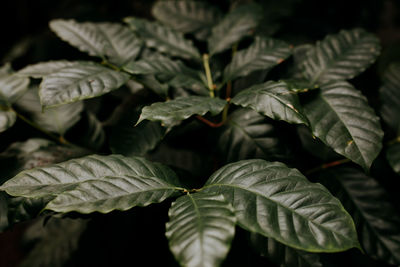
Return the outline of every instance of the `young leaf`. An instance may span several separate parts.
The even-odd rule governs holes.
[[[149,106],[144,107],[137,123],[138,125],[142,120],[160,121],[164,126],[169,127],[173,126],[195,114],[200,115],[205,115],[208,111],[212,115],[216,115],[220,113],[226,105],[226,101],[222,99],[218,98],[214,98],[199,96],[191,96],[187,97],[179,97],[171,101],[155,103]]]
[[[282,120],[290,123],[303,124],[309,125],[307,119],[303,114],[297,95],[290,91],[286,83],[284,82],[267,81],[266,83],[255,85],[241,92],[231,99],[231,103],[245,107],[248,107],[264,115],[276,120]]]
[[[82,213],[100,212],[107,213],[113,210],[127,210],[135,206],[146,206],[153,203],[161,202],[178,191],[178,181],[174,172],[167,167],[160,164],[150,162],[141,158],[128,158],[118,155],[101,156],[93,155],[82,158],[70,160],[62,163],[33,169],[22,172],[2,185],[0,189],[6,191],[9,195],[35,198],[49,196],[57,196],[47,204],[46,209],[62,212],[76,211]]]
[[[265,117],[250,109],[238,109],[232,113],[227,122],[222,129],[218,142],[219,149],[225,157],[227,162],[232,162],[245,159],[254,158],[268,159],[268,160],[286,157],[286,149],[277,137],[277,133],[272,125],[267,123]]]
[[[122,65],[131,60],[135,59],[141,50],[142,42],[134,33],[127,28],[117,23],[91,23],[87,22],[83,23],[79,23],[73,20],[64,20],[58,19],[50,22],[50,27],[60,38],[76,47],[83,52],[87,52],[90,56],[97,56],[103,58],[109,58],[111,62],[118,65]]]
[[[222,195],[203,193],[187,194],[179,198],[173,203],[169,211],[170,222],[166,224],[166,235],[169,240],[170,249],[182,266],[188,266],[192,267],[203,266],[218,266],[226,256],[229,250],[230,244],[234,236],[236,219],[231,205],[227,203]]]
[[[65,134],[67,130],[77,123],[81,117],[81,113],[83,110],[83,102],[77,102],[68,104],[61,106],[46,109],[42,111],[42,106],[41,106],[37,88],[31,88],[15,103],[17,107],[27,112],[29,117],[38,125],[44,129],[48,131],[57,133],[61,135]]]
[[[267,70],[282,62],[290,55],[291,51],[289,45],[282,41],[277,40],[269,38],[256,36],[253,44],[248,48],[244,50],[237,52],[234,56],[231,63],[225,68],[224,73],[224,80],[226,81],[235,79],[249,74],[254,71],[261,70]]]
[[[181,1],[158,1],[153,5],[152,12],[153,16],[159,21],[177,31],[184,33],[194,33],[200,39],[204,39],[200,37],[208,35],[211,27],[219,21],[221,17],[221,12],[217,9],[206,3],[197,1]]]
[[[276,240],[291,247],[311,252],[332,252],[343,251],[353,247],[358,247],[357,234],[352,220],[339,201],[329,193],[327,189],[319,184],[310,183],[298,170],[289,168],[281,162],[269,162],[262,160],[244,160],[229,164],[216,171],[209,179],[203,188],[203,192],[217,192],[223,194],[227,200],[233,205],[239,225],[249,231],[258,233]]]
[[[396,134],[400,131],[400,69],[400,64],[391,64],[385,73],[383,80],[384,84],[380,89],[380,96],[382,104],[381,107],[381,114],[383,119],[386,124],[390,126],[392,130],[394,130]]]
[[[9,74],[0,76],[0,103],[3,102],[10,104],[14,103],[17,99],[23,95],[28,88],[29,83],[29,79],[24,77],[20,77],[13,73],[14,74]]]
[[[244,5],[237,8],[232,11],[221,20],[217,25],[212,28],[212,33],[208,41],[208,47],[210,55],[213,55],[224,51],[225,50],[230,48],[244,37],[250,34],[252,30],[256,27],[262,16],[262,8],[255,4],[250,4],[248,5]]]
[[[318,253],[311,253],[289,247],[278,242],[271,238],[267,238],[261,235],[252,232],[251,237],[251,242],[261,254],[263,256],[267,257],[276,264],[280,266],[305,267],[321,267],[323,266]]]
[[[5,131],[12,126],[13,126],[16,120],[17,116],[15,112],[11,110],[1,110],[0,108],[0,133]]]
[[[309,102],[305,106],[305,112],[310,123],[313,135],[321,139],[324,143],[332,148],[338,153],[350,159],[364,168],[368,170],[373,161],[379,153],[382,147],[383,132],[380,126],[379,119],[375,114],[373,110],[368,104],[366,98],[350,84],[344,81],[336,81],[321,86],[321,91]]]
[[[376,259],[383,260],[390,264],[396,265],[400,265],[400,215],[396,209],[389,200],[388,195],[375,179],[366,175],[362,172],[353,168],[345,167],[341,167],[321,174],[324,183],[331,191],[336,196],[340,199],[347,210],[352,214],[359,236],[360,243],[366,254]]]
[[[130,27],[133,31],[137,32],[144,41],[149,48],[153,48],[157,50],[162,53],[168,54],[172,56],[181,57],[187,59],[199,59],[200,55],[197,49],[194,47],[192,42],[184,38],[183,34],[175,31],[173,29],[154,22],[150,22],[143,19],[130,17],[123,19]]]
[[[79,65],[64,68],[56,72],[44,77],[39,90],[40,99],[43,106],[48,107],[52,107],[102,95],[120,87],[129,80],[129,75],[125,73],[115,71],[111,69],[102,66],[102,65],[89,62],[80,62]]]
[[[386,155],[386,157],[389,163],[393,169],[396,173],[400,174],[400,143],[396,143],[391,145],[387,148]]]
[[[302,64],[303,75],[313,83],[322,83],[330,81],[351,79],[361,73],[375,61],[379,54],[381,49],[379,40],[376,36],[361,29],[355,29],[348,31],[344,30],[334,35],[329,35],[322,41],[317,43],[315,47],[312,51],[307,53],[307,56]]]

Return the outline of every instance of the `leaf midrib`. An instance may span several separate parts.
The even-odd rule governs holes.
[[[249,192],[269,201],[285,209],[290,211],[300,217],[306,221],[310,221],[315,224],[322,228],[326,229],[329,232],[334,232],[338,235],[342,236],[344,239],[349,240],[353,245],[352,239],[342,234],[328,228],[318,223],[314,222],[314,220],[308,219],[306,218],[302,215],[293,210],[288,207],[285,206],[280,203],[273,200],[257,192],[251,190],[247,188],[244,188],[234,184],[212,183],[214,184],[207,185],[202,188],[202,190],[207,188],[216,187],[232,187],[235,189],[237,189]],[[285,244],[291,247],[298,249],[304,249],[304,247],[296,246],[297,245],[288,244],[286,241],[282,240],[278,237],[278,238],[274,237],[274,239],[276,239]],[[320,250],[317,249],[312,251],[315,252],[323,251],[325,250]],[[337,206],[343,211],[345,211],[343,207]],[[326,194],[328,193],[321,191],[322,192]],[[343,249],[341,250],[337,250],[339,251],[343,251]]]

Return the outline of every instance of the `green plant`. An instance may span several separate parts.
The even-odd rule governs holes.
[[[318,252],[338,252],[357,247],[371,257],[393,264],[400,264],[400,234],[397,213],[378,183],[366,174],[382,149],[383,135],[379,119],[363,94],[348,81],[361,73],[375,61],[380,52],[379,39],[362,29],[344,30],[312,45],[293,46],[263,35],[263,29],[257,27],[263,18],[262,10],[257,4],[241,5],[223,16],[219,10],[201,2],[189,1],[159,1],[152,9],[158,23],[131,17],[123,19],[127,26],[116,23],[79,23],[73,20],[52,20],[49,27],[62,39],[80,50],[100,59],[92,61],[52,61],[31,65],[15,72],[7,64],[0,69],[0,131],[6,131],[19,118],[48,136],[49,140],[35,139],[11,145],[3,154],[3,159],[15,164],[2,179],[1,212],[8,215],[0,220],[2,228],[41,215],[51,216],[53,225],[71,220],[58,218],[60,214],[110,213],[115,210],[125,211],[172,199],[166,231],[170,250],[182,266],[218,266],[226,257],[238,226],[252,233],[252,243],[278,263],[297,265],[321,265]],[[382,117],[389,129],[397,134],[399,121],[397,109],[400,67],[393,65],[388,70],[382,89]],[[101,123],[82,100],[103,96],[108,93],[121,100],[122,104],[108,113],[109,119]],[[307,151],[318,155],[324,164],[305,173],[330,188],[309,181],[296,167],[305,172]],[[387,159],[395,171],[399,172],[399,138],[395,137],[387,146]],[[71,236],[80,235],[87,225],[86,219],[71,228]],[[200,168],[185,165],[186,154],[201,159]],[[291,142],[301,139],[305,151],[298,153],[291,148]],[[67,237],[53,240],[46,235],[42,242],[70,242]],[[181,152],[183,156],[171,167],[154,161],[172,162]],[[175,150],[181,142],[190,143],[189,150]],[[42,80],[38,88],[35,82],[30,85],[29,77]],[[70,140],[67,133],[75,129],[79,133]],[[273,70],[280,79],[266,79]],[[38,259],[33,256],[25,264],[29,266]],[[386,206],[387,214],[380,212],[381,205]],[[347,167],[329,168],[346,163]],[[193,174],[197,179],[184,179]],[[106,105],[97,102],[101,109]]]

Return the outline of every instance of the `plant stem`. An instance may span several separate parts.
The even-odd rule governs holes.
[[[400,136],[397,136],[397,137],[393,139],[388,142],[387,141],[387,145],[392,145],[396,143],[400,143]]]
[[[209,55],[207,54],[203,54],[203,62],[206,75],[208,87],[210,92],[210,97],[215,98],[214,91],[215,90],[213,82],[210,68],[209,63]]]
[[[217,128],[222,126],[224,123],[224,121],[222,121],[218,123],[214,123],[208,120],[201,116],[197,115],[196,118],[209,126],[213,128]]]
[[[20,119],[32,127],[46,135],[50,138],[57,142],[61,144],[68,145],[72,145],[71,143],[66,140],[63,136],[57,136],[44,129],[37,125],[21,114],[12,109]]]
[[[349,159],[341,159],[343,160],[339,160],[328,163],[326,163],[311,169],[305,172],[306,175],[312,174],[316,172],[330,168],[336,166],[347,163],[351,162],[351,160]]]

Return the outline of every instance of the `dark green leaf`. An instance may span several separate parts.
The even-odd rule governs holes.
[[[187,73],[188,74],[192,74],[194,71],[185,66],[181,61],[176,60],[172,60],[166,57],[161,58],[156,58],[144,59],[136,61],[132,61],[123,67],[124,70],[132,74],[137,75],[147,75],[151,74],[156,75],[163,75],[174,76],[174,75]]]
[[[79,240],[87,225],[87,221],[82,219],[56,218],[51,218],[49,222],[44,225],[43,220],[39,220],[28,229],[24,236],[25,243],[36,241],[33,248],[24,258],[24,259],[20,265],[22,267],[60,267],[64,266],[78,248]]]
[[[298,170],[289,168],[284,164],[277,162],[269,162],[262,160],[245,160],[229,164],[216,171],[209,179],[202,191],[215,192],[222,193],[233,206],[240,226],[250,231],[255,232],[274,239],[291,247],[312,252],[336,252],[359,246],[356,231],[352,220],[339,201],[331,195],[327,189],[319,184],[310,183]]]
[[[259,234],[251,233],[251,242],[261,254],[261,255],[269,258],[275,263],[280,266],[295,267],[322,267],[319,254],[315,253],[311,253],[289,247],[282,244],[278,242],[271,238],[267,238]]]
[[[210,28],[220,20],[221,16],[221,12],[217,9],[206,3],[197,1],[157,1],[152,8],[152,13],[155,18],[164,24],[174,29],[183,33],[194,33],[200,39],[202,39],[210,33]]]
[[[2,185],[0,189],[6,191],[9,195],[35,198],[49,196],[57,196],[47,204],[46,209],[62,212],[76,211],[83,213],[99,212],[106,213],[116,209],[121,210],[127,210],[135,206],[146,206],[152,203],[159,203],[179,191],[176,174],[165,166],[147,161],[141,158],[128,158],[118,155],[100,156],[93,155],[46,167],[42,167],[22,172]]]
[[[31,88],[16,102],[16,106],[25,111],[28,112],[28,116],[38,125],[44,129],[48,131],[57,133],[61,135],[64,135],[66,131],[74,125],[80,120],[83,109],[83,102],[77,102],[64,105],[57,107],[49,108],[43,111],[40,101],[37,88]]]
[[[78,61],[74,61],[60,60],[58,61],[52,61],[37,63],[38,64],[29,65],[17,72],[18,76],[27,76],[35,78],[41,78],[60,71],[65,68],[70,67],[79,66],[80,62]]]
[[[177,32],[171,28],[162,25],[154,22],[150,22],[146,20],[130,17],[123,19],[129,25],[132,30],[136,32],[142,37],[146,44],[149,48],[153,48],[159,51],[159,52],[187,59],[193,58],[195,59],[199,59],[200,55],[197,49],[193,45],[192,41],[185,39],[182,33]]]
[[[384,84],[380,89],[380,97],[382,102],[381,109],[381,114],[384,121],[389,126],[394,130],[396,134],[400,132],[400,64],[392,64],[386,71],[383,80]]]
[[[213,55],[224,51],[230,48],[244,37],[251,34],[251,31],[256,27],[262,16],[262,8],[255,4],[250,4],[248,5],[244,5],[237,8],[232,11],[221,20],[217,25],[212,28],[212,33],[208,41],[208,46],[210,54]]]
[[[222,195],[202,193],[195,193],[186,195],[179,198],[172,204],[169,213],[170,221],[166,226],[166,235],[169,240],[169,246],[178,261],[183,266],[197,267],[204,266],[218,266],[226,256],[229,250],[231,242],[234,236],[236,219],[231,205],[227,203]]]
[[[187,97],[179,97],[171,101],[155,103],[149,106],[144,107],[141,114],[137,124],[144,120],[158,121],[162,122],[163,125],[167,127],[173,126],[177,124],[181,121],[186,119],[194,115],[205,115],[208,111],[212,115],[216,115],[221,112],[226,104],[226,101],[219,98],[214,98],[199,96],[191,96]]]
[[[92,149],[96,151],[100,149],[103,145],[106,137],[105,134],[102,124],[93,113],[87,112],[85,118],[84,117],[85,127],[80,127],[81,134],[79,140],[76,144],[80,144],[85,147]]]
[[[376,36],[361,29],[356,29],[347,31],[344,30],[334,35],[329,35],[322,41],[317,43],[314,49],[306,54],[307,56],[302,64],[303,75],[313,83],[321,83],[330,81],[351,79],[361,73],[374,62],[380,53],[380,45],[379,40]]]
[[[235,79],[239,77],[245,76],[249,74],[254,71],[261,70],[268,70],[284,61],[290,54],[291,52],[289,45],[282,41],[276,40],[271,38],[261,37],[256,36],[253,44],[248,48],[244,50],[237,52],[234,56],[231,63],[225,68],[224,73],[224,80],[226,81]]]
[[[5,151],[0,154],[0,168],[1,172],[0,181],[2,183],[22,171],[36,167],[48,165],[48,164],[61,162],[71,158],[82,157],[90,152],[86,150],[75,146],[74,147],[58,145],[51,141],[38,138],[31,138],[24,142],[17,142],[10,145]]]
[[[400,143],[396,143],[391,145],[387,148],[386,155],[387,158],[389,163],[393,169],[396,173],[400,174]]]
[[[80,62],[79,65],[63,68],[57,72],[56,72],[44,77],[39,90],[40,99],[43,106],[48,107],[56,106],[102,95],[118,88],[128,81],[129,75],[125,73],[115,71],[102,66],[102,65],[89,62]]]
[[[286,149],[277,137],[277,133],[273,125],[267,122],[265,117],[250,109],[239,109],[232,113],[227,122],[224,126],[218,140],[219,149],[225,157],[227,162],[232,162],[245,159],[255,158],[268,159],[267,160],[284,158],[286,155]]]
[[[1,110],[1,106],[0,109],[0,133],[5,131],[9,128],[14,125],[15,122],[17,117],[16,113],[12,110]]]
[[[10,104],[14,103],[17,99],[23,95],[28,88],[29,83],[29,79],[24,77],[20,77],[14,73],[13,74],[9,74],[3,75],[0,76],[0,103],[4,102],[8,104]]]
[[[236,95],[231,101],[234,104],[251,108],[264,115],[276,120],[283,120],[290,123],[304,124],[308,125],[307,119],[303,114],[297,95],[289,90],[287,84],[284,82],[278,82],[270,81],[265,83],[252,86]]]
[[[373,161],[379,153],[382,147],[383,132],[380,126],[379,119],[375,114],[373,110],[368,104],[366,98],[350,84],[344,81],[338,81],[329,83],[321,86],[321,91],[309,102],[305,106],[305,113],[310,122],[313,135],[317,137],[340,154],[350,159],[364,168],[368,170]]]
[[[60,38],[74,46],[80,50],[87,53],[92,56],[97,56],[103,58],[109,58],[111,62],[118,65],[122,65],[131,60],[135,59],[141,50],[142,42],[134,33],[127,28],[117,23],[93,23],[87,22],[83,23],[79,23],[74,20],[64,20],[58,19],[50,22],[50,27]]]
[[[135,121],[137,121],[139,114],[132,112],[124,119],[115,126],[113,127],[110,138],[110,148],[113,153],[117,153],[126,156],[143,156],[150,151],[154,149],[164,136],[165,134],[165,129],[158,122],[144,121],[136,126],[134,126]]]
[[[389,200],[388,195],[375,179],[366,175],[362,172],[353,168],[345,167],[341,167],[321,174],[322,180],[335,196],[339,198],[345,207],[353,217],[358,232],[361,245],[366,254],[376,259],[382,260],[394,265],[400,265],[400,216],[397,210]]]

